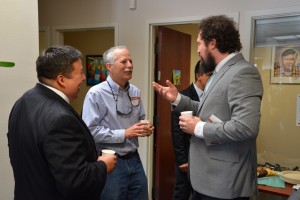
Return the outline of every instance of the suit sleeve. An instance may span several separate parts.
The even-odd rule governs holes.
[[[54,178],[59,191],[66,196],[71,197],[83,197],[88,195],[91,196],[99,196],[101,191],[104,186],[106,178],[106,166],[104,162],[100,161],[96,161],[97,157],[94,144],[92,141],[92,137],[89,136],[90,133],[84,129],[81,123],[73,116],[60,116],[53,122],[51,130],[43,143],[43,148],[46,159],[49,164],[51,172]]]

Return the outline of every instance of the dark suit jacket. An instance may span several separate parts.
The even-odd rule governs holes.
[[[190,143],[190,139],[191,135],[189,134],[184,133],[180,128],[179,124],[179,120],[180,112],[172,111],[171,123],[172,125],[171,129],[172,131],[172,137],[173,147],[175,156],[175,160],[178,167],[179,166],[185,163],[188,163],[188,156]],[[192,99],[192,100],[199,101],[199,98],[194,86],[193,83],[188,87],[180,93],[182,94]]]
[[[106,166],[104,162],[97,162],[97,153],[93,139],[88,129],[85,124],[72,107],[62,98],[54,92],[41,84],[37,84],[34,88],[26,92],[15,104],[9,117],[8,136],[9,155],[13,169],[15,181],[15,199],[30,200],[35,200],[90,199],[99,199],[101,191],[104,186],[106,178]]]

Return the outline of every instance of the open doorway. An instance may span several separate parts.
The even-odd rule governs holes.
[[[164,85],[166,80],[170,80],[177,88],[180,91],[186,88],[190,85],[190,72],[192,44],[192,31],[191,34],[176,30],[171,26],[166,27],[164,26],[159,26],[155,28],[156,36],[155,44],[156,48],[155,57],[155,81]],[[155,94],[154,97],[154,108],[155,122],[154,143],[153,147],[154,153],[153,178],[153,196],[155,200],[164,199],[172,199],[172,194],[175,181],[175,160],[172,142],[171,131],[171,115],[170,104],[159,96]],[[189,32],[187,30],[198,26],[193,24],[188,25],[182,25],[183,27],[176,25],[176,29],[182,29],[186,32]],[[175,78],[174,71],[178,72],[178,79]]]
[[[83,56],[82,60],[84,68],[86,65],[86,55],[102,55],[104,51],[111,47],[116,45],[117,41],[117,36],[116,25],[106,26],[99,25],[89,26],[90,27],[83,26],[69,27],[71,26],[53,27],[52,30],[52,45],[69,45],[75,47],[81,51]],[[78,114],[81,114],[84,98],[87,92],[91,86],[86,83],[82,83],[81,87],[81,91],[77,99],[71,102],[71,106],[76,110]],[[40,29],[40,36],[45,37],[51,38],[46,30]],[[46,39],[42,39],[40,47],[47,48],[50,44],[43,44],[44,41],[48,41]],[[86,73],[86,70],[83,71]]]

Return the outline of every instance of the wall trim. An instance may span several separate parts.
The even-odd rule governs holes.
[[[109,23],[107,24],[91,24],[73,25],[58,26],[54,26],[53,25],[51,33],[52,31],[51,45],[63,45],[63,41],[64,41],[63,37],[63,33],[69,31],[78,31],[89,30],[106,29],[110,29],[110,28],[114,29],[114,45],[118,45],[119,41],[119,37],[118,24],[116,23]]]

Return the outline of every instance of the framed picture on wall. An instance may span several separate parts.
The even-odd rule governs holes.
[[[108,76],[108,72],[103,62],[103,58],[102,55],[86,55],[86,73],[87,85],[95,85],[100,83],[106,80],[107,76]]]
[[[300,84],[300,54],[299,56],[300,50],[300,46],[279,46],[273,48],[272,55],[273,64],[271,72],[271,83],[288,84]]]

